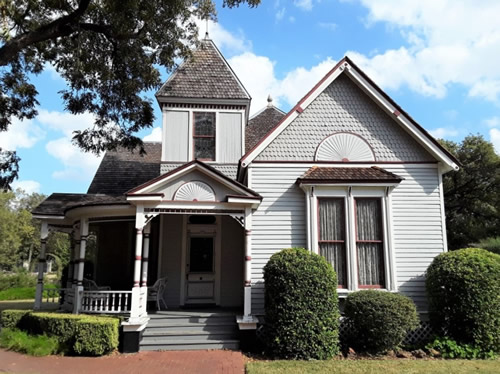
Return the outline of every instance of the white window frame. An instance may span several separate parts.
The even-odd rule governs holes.
[[[385,275],[385,288],[376,288],[376,290],[397,291],[394,256],[392,228],[391,197],[392,187],[384,185],[374,186],[353,185],[339,186],[333,186],[317,185],[304,187],[308,201],[307,221],[309,224],[308,233],[310,238],[308,241],[310,250],[319,255],[319,232],[318,199],[323,198],[343,198],[345,203],[345,223],[346,231],[345,238],[347,278],[347,288],[337,288],[339,296],[345,296],[350,292],[367,288],[359,287],[358,278],[358,269],[356,245],[356,231],[355,198],[377,198],[381,200],[383,236],[384,265]]]

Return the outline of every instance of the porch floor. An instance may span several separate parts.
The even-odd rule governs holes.
[[[228,349],[235,350],[239,349],[239,332],[236,320],[237,310],[217,308],[203,308],[201,309],[182,309],[151,312],[148,315],[150,319],[146,328],[143,333],[140,348],[141,351],[152,350],[191,350],[214,349]]]

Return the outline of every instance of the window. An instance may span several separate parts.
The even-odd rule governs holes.
[[[385,278],[382,223],[381,200],[377,198],[355,198],[356,214],[356,241],[358,272],[358,284],[360,288],[384,288],[385,284]]]
[[[340,198],[323,198],[318,200],[319,204],[319,243],[318,241],[319,252],[334,268],[337,274],[339,287],[343,288],[347,288],[346,260],[345,229],[345,207],[344,199]]]
[[[195,112],[194,115],[193,140],[194,152],[194,158],[204,160],[215,161],[215,113],[211,112]]]
[[[311,213],[316,211],[316,215],[310,217],[312,241],[313,250],[325,258],[334,268],[337,274],[339,289],[353,291],[358,289],[375,288],[392,290],[395,288],[393,263],[390,245],[386,236],[390,234],[391,226],[387,217],[386,208],[390,202],[390,197],[386,197],[386,189],[379,188],[345,187],[325,187],[321,186],[308,193],[312,208]]]

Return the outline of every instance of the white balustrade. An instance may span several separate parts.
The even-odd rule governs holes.
[[[81,305],[80,312],[85,313],[110,314],[126,314],[130,313],[131,309],[132,291],[83,291],[81,294]]]

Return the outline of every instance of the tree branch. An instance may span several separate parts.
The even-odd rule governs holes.
[[[57,19],[32,31],[18,35],[4,44],[0,49],[0,66],[5,66],[22,50],[27,47],[36,43],[41,42],[63,36],[67,36],[74,32],[74,28],[71,27],[71,23],[82,16],[85,12],[90,4],[91,0],[81,0],[77,9],[73,12],[67,15]]]

